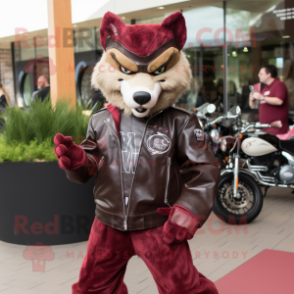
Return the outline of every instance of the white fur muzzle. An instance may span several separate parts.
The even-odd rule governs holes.
[[[124,101],[129,108],[131,108],[133,114],[137,117],[143,117],[147,116],[150,111],[150,109],[154,107],[156,104],[158,100],[160,94],[162,90],[161,86],[157,81],[154,85],[153,91],[148,88],[143,86],[136,86],[132,88],[131,87],[128,81],[124,80],[121,84],[121,92]],[[149,93],[151,97],[149,101],[144,104],[140,104],[135,101],[134,99],[134,95],[138,94],[139,92],[144,93],[148,96]]]

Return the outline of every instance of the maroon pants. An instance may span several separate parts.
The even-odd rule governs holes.
[[[132,256],[137,255],[143,260],[151,272],[156,283],[160,294],[217,294],[218,292],[213,283],[203,275],[197,271],[192,262],[192,256],[187,241],[180,243],[168,245],[162,239],[162,232],[163,226],[139,231],[123,232],[112,228],[102,223],[95,216],[90,235],[87,250],[80,272],[79,281],[72,286],[72,294],[84,294],[88,293],[95,294],[128,294],[127,288],[123,280],[128,261]]]

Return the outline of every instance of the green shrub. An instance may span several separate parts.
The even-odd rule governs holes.
[[[53,146],[52,142],[48,139],[40,144],[38,144],[36,139],[27,144],[20,142],[15,142],[8,144],[5,139],[5,138],[2,134],[0,137],[0,163],[5,161],[20,162],[26,161],[28,162],[40,160],[51,161],[58,161],[54,153]]]
[[[76,136],[85,136],[89,119],[90,118],[82,114],[83,107],[77,105],[75,110],[71,109],[68,103],[62,102],[57,102],[56,106],[53,110],[50,100],[45,100],[42,102],[38,100],[31,103],[29,110],[25,110],[18,108],[7,108],[7,119],[3,131],[4,131],[7,143],[11,143],[14,141],[29,144],[31,141],[36,139],[38,144],[40,144],[47,139],[51,139],[52,143],[54,137],[57,133],[61,133],[66,136],[72,136],[73,140],[75,140]]]
[[[62,102],[57,102],[56,106],[53,110],[50,100],[38,101],[32,101],[28,110],[17,108],[7,108],[6,121],[3,130],[3,135],[0,135],[0,162],[7,161],[31,161],[40,160],[53,161],[57,160],[53,151],[54,145],[53,139],[56,134],[60,133],[66,136],[71,136],[74,142],[79,144],[81,140],[86,134],[88,123],[90,117],[82,114],[83,108],[77,104],[76,109],[71,109],[68,103]]]

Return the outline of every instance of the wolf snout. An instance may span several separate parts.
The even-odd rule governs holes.
[[[133,100],[140,105],[143,105],[147,103],[151,100],[151,96],[150,93],[149,93],[145,91],[138,91],[133,94]]]

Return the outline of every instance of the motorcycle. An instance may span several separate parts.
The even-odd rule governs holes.
[[[294,140],[281,140],[276,136],[270,133],[266,133],[261,129],[272,127],[277,128],[281,128],[281,122],[278,121],[271,124],[263,124],[258,122],[253,124],[242,124],[242,126],[234,136],[235,140],[233,147],[228,152],[228,160],[226,166],[221,172],[213,209],[214,213],[220,218],[230,224],[243,224],[252,222],[259,214],[263,205],[263,199],[266,195],[267,191],[270,187],[275,187],[294,188]],[[241,109],[237,106],[232,110],[236,115],[241,116]],[[264,196],[260,186],[265,187]]]
[[[238,130],[235,125],[232,121],[237,119],[238,124],[240,125],[239,115],[233,115],[229,110],[228,115],[220,115],[212,119],[212,114],[216,114],[215,113],[216,108],[214,104],[205,103],[198,108],[196,114],[202,128],[204,132],[205,138],[205,143],[208,147],[207,148],[211,150],[218,161],[220,167],[224,168],[226,164],[226,155],[227,148],[232,147],[234,142],[233,134]]]

